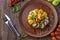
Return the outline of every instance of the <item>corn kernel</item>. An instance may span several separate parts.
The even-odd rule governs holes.
[[[30,25],[34,23],[34,20],[28,20],[28,22]]]
[[[31,16],[27,16],[29,17],[26,19],[30,20],[31,18]]]
[[[41,15],[43,16],[47,16],[47,13],[45,12]]]
[[[39,13],[43,14],[41,13],[45,12],[41,9],[39,11]]]

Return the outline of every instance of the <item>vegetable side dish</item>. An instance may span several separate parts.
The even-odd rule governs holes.
[[[47,12],[46,12],[42,9],[35,9],[31,11],[30,10],[28,17],[27,18],[29,25],[30,25],[35,28],[42,28],[43,29],[49,22],[47,14]]]

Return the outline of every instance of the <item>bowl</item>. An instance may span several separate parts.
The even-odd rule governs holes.
[[[58,20],[58,18],[57,13],[55,9],[49,2],[42,0],[30,0],[32,1],[28,1],[21,9],[19,14],[19,18],[17,19],[19,19],[19,23],[22,30],[27,34],[33,37],[43,37],[49,35],[53,30],[54,32],[54,30],[56,27]],[[42,9],[47,12],[49,19],[49,24],[43,29],[35,29],[30,26],[27,21],[28,21],[27,18],[27,17],[29,13],[29,11],[36,9],[37,8],[38,9]]]

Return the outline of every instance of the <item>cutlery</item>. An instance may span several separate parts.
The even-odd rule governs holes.
[[[20,37],[20,34],[15,27],[11,19],[5,14],[4,13],[5,18],[4,16],[3,19],[5,23],[6,24],[7,24],[12,31],[18,36],[16,37]]]

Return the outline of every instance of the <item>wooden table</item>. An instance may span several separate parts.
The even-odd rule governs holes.
[[[13,20],[15,21],[13,21],[17,29],[20,33],[24,33],[23,32],[20,27],[19,24],[18,20],[18,16],[19,12],[14,14],[10,12],[12,11],[8,10],[9,9],[8,6],[8,1],[10,0],[0,0],[0,40],[17,40],[17,36],[13,33],[15,32],[12,32],[4,22],[2,18],[4,14],[6,14]],[[50,38],[45,40],[51,40],[49,34],[48,36],[41,38],[34,38],[29,36],[24,39],[20,39],[23,40],[42,40],[44,38]],[[60,22],[60,5],[56,6],[58,7],[55,7],[58,13],[59,20]],[[27,1],[28,0],[23,1],[25,2],[21,2],[22,7]]]

